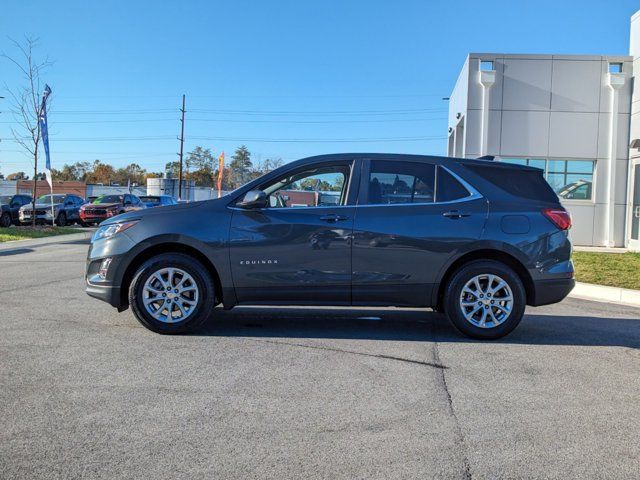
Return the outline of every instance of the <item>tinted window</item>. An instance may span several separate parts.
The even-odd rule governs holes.
[[[399,162],[389,161],[372,161],[369,179],[368,204],[375,204],[429,203],[434,201],[435,165],[426,163]]]
[[[122,203],[123,199],[123,196],[119,195],[103,195],[95,199],[93,203],[96,204]]]
[[[464,165],[469,169],[489,182],[510,194],[519,197],[536,200],[540,200],[552,202],[558,202],[558,197],[546,181],[542,171],[516,168],[504,168],[497,165],[496,166]]]
[[[470,193],[458,180],[445,169],[441,167],[438,167],[437,185],[436,194],[436,201],[441,202],[454,201],[468,197]]]

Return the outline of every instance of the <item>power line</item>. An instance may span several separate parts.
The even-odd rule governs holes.
[[[238,115],[270,115],[277,116],[284,115],[303,116],[316,115],[323,116],[330,115],[335,116],[349,115],[360,116],[371,115],[375,116],[384,115],[401,115],[432,112],[446,112],[446,108],[399,109],[391,110],[333,110],[311,111],[285,110],[249,110],[227,109],[211,109],[201,108],[199,109],[191,109],[190,112]],[[57,110],[51,113],[56,115],[143,115],[157,113],[171,113],[173,109],[146,109],[142,110],[130,109],[120,109],[118,110]]]
[[[298,143],[306,142],[311,143],[329,143],[334,142],[338,143],[383,142],[417,141],[446,139],[446,136],[422,136],[406,137],[354,138],[273,138],[265,137],[261,138],[212,136],[191,136],[190,138],[197,140],[210,140],[223,141],[246,142]],[[71,142],[82,141],[103,142],[116,141],[120,142],[125,141],[171,140],[176,140],[171,136],[155,136],[151,137],[94,137],[72,138],[56,138],[55,142]],[[4,139],[5,141],[18,142],[13,139]]]
[[[190,119],[190,122],[232,123],[293,124],[349,124],[372,123],[393,123],[400,122],[404,123],[447,120],[447,117],[434,117],[432,118],[387,119],[370,119],[348,120],[332,119],[334,120],[261,120],[249,119],[245,120],[239,119],[224,119],[198,118]],[[164,119],[142,119],[120,120],[92,120],[70,121],[56,121],[55,124],[98,124],[131,123],[164,122],[175,121],[174,117]],[[0,124],[14,124],[17,122],[3,121]]]

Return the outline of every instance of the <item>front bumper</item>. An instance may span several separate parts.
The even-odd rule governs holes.
[[[113,215],[109,216],[105,215],[88,215],[81,212],[80,215],[81,220],[85,223],[100,223],[105,220],[113,217]]]
[[[120,310],[127,305],[127,299],[122,297],[123,292],[122,287],[123,277],[131,259],[131,250],[136,244],[123,232],[111,238],[93,241],[89,249],[86,264],[86,272],[85,277],[86,285],[85,289],[87,294],[92,297],[106,302]],[[103,261],[108,258],[110,262],[104,276],[99,272]]]
[[[118,286],[101,285],[88,283],[85,290],[88,295],[92,297],[106,302],[112,306],[118,308],[122,307],[121,292],[121,288]]]
[[[53,223],[53,217],[50,211],[43,214],[35,214],[36,223]],[[20,211],[19,214],[19,221],[22,223],[28,223],[32,222],[33,216],[31,212],[24,212]]]

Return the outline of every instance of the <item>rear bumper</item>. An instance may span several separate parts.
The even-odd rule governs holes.
[[[555,279],[539,280],[534,283],[534,298],[528,303],[533,306],[541,306],[561,302],[571,291],[575,285],[575,280],[572,278],[565,278],[563,279]]]

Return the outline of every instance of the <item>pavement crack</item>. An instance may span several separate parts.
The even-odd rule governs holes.
[[[454,427],[455,441],[459,448],[458,451],[460,452],[464,479],[472,479],[472,475],[467,452],[466,440],[454,407],[452,397],[448,385],[444,369],[440,369],[437,374],[437,378],[444,392],[447,404],[448,413],[454,423]],[[441,362],[439,351],[437,331],[436,314],[432,320],[433,338],[433,358],[435,363],[440,364]]]
[[[273,340],[257,340],[253,340],[262,343],[266,343],[319,350],[362,356],[377,358],[427,366],[442,370],[449,368],[438,362],[428,362],[381,354],[374,354],[349,350],[317,345],[310,345],[299,343],[282,342]]]

